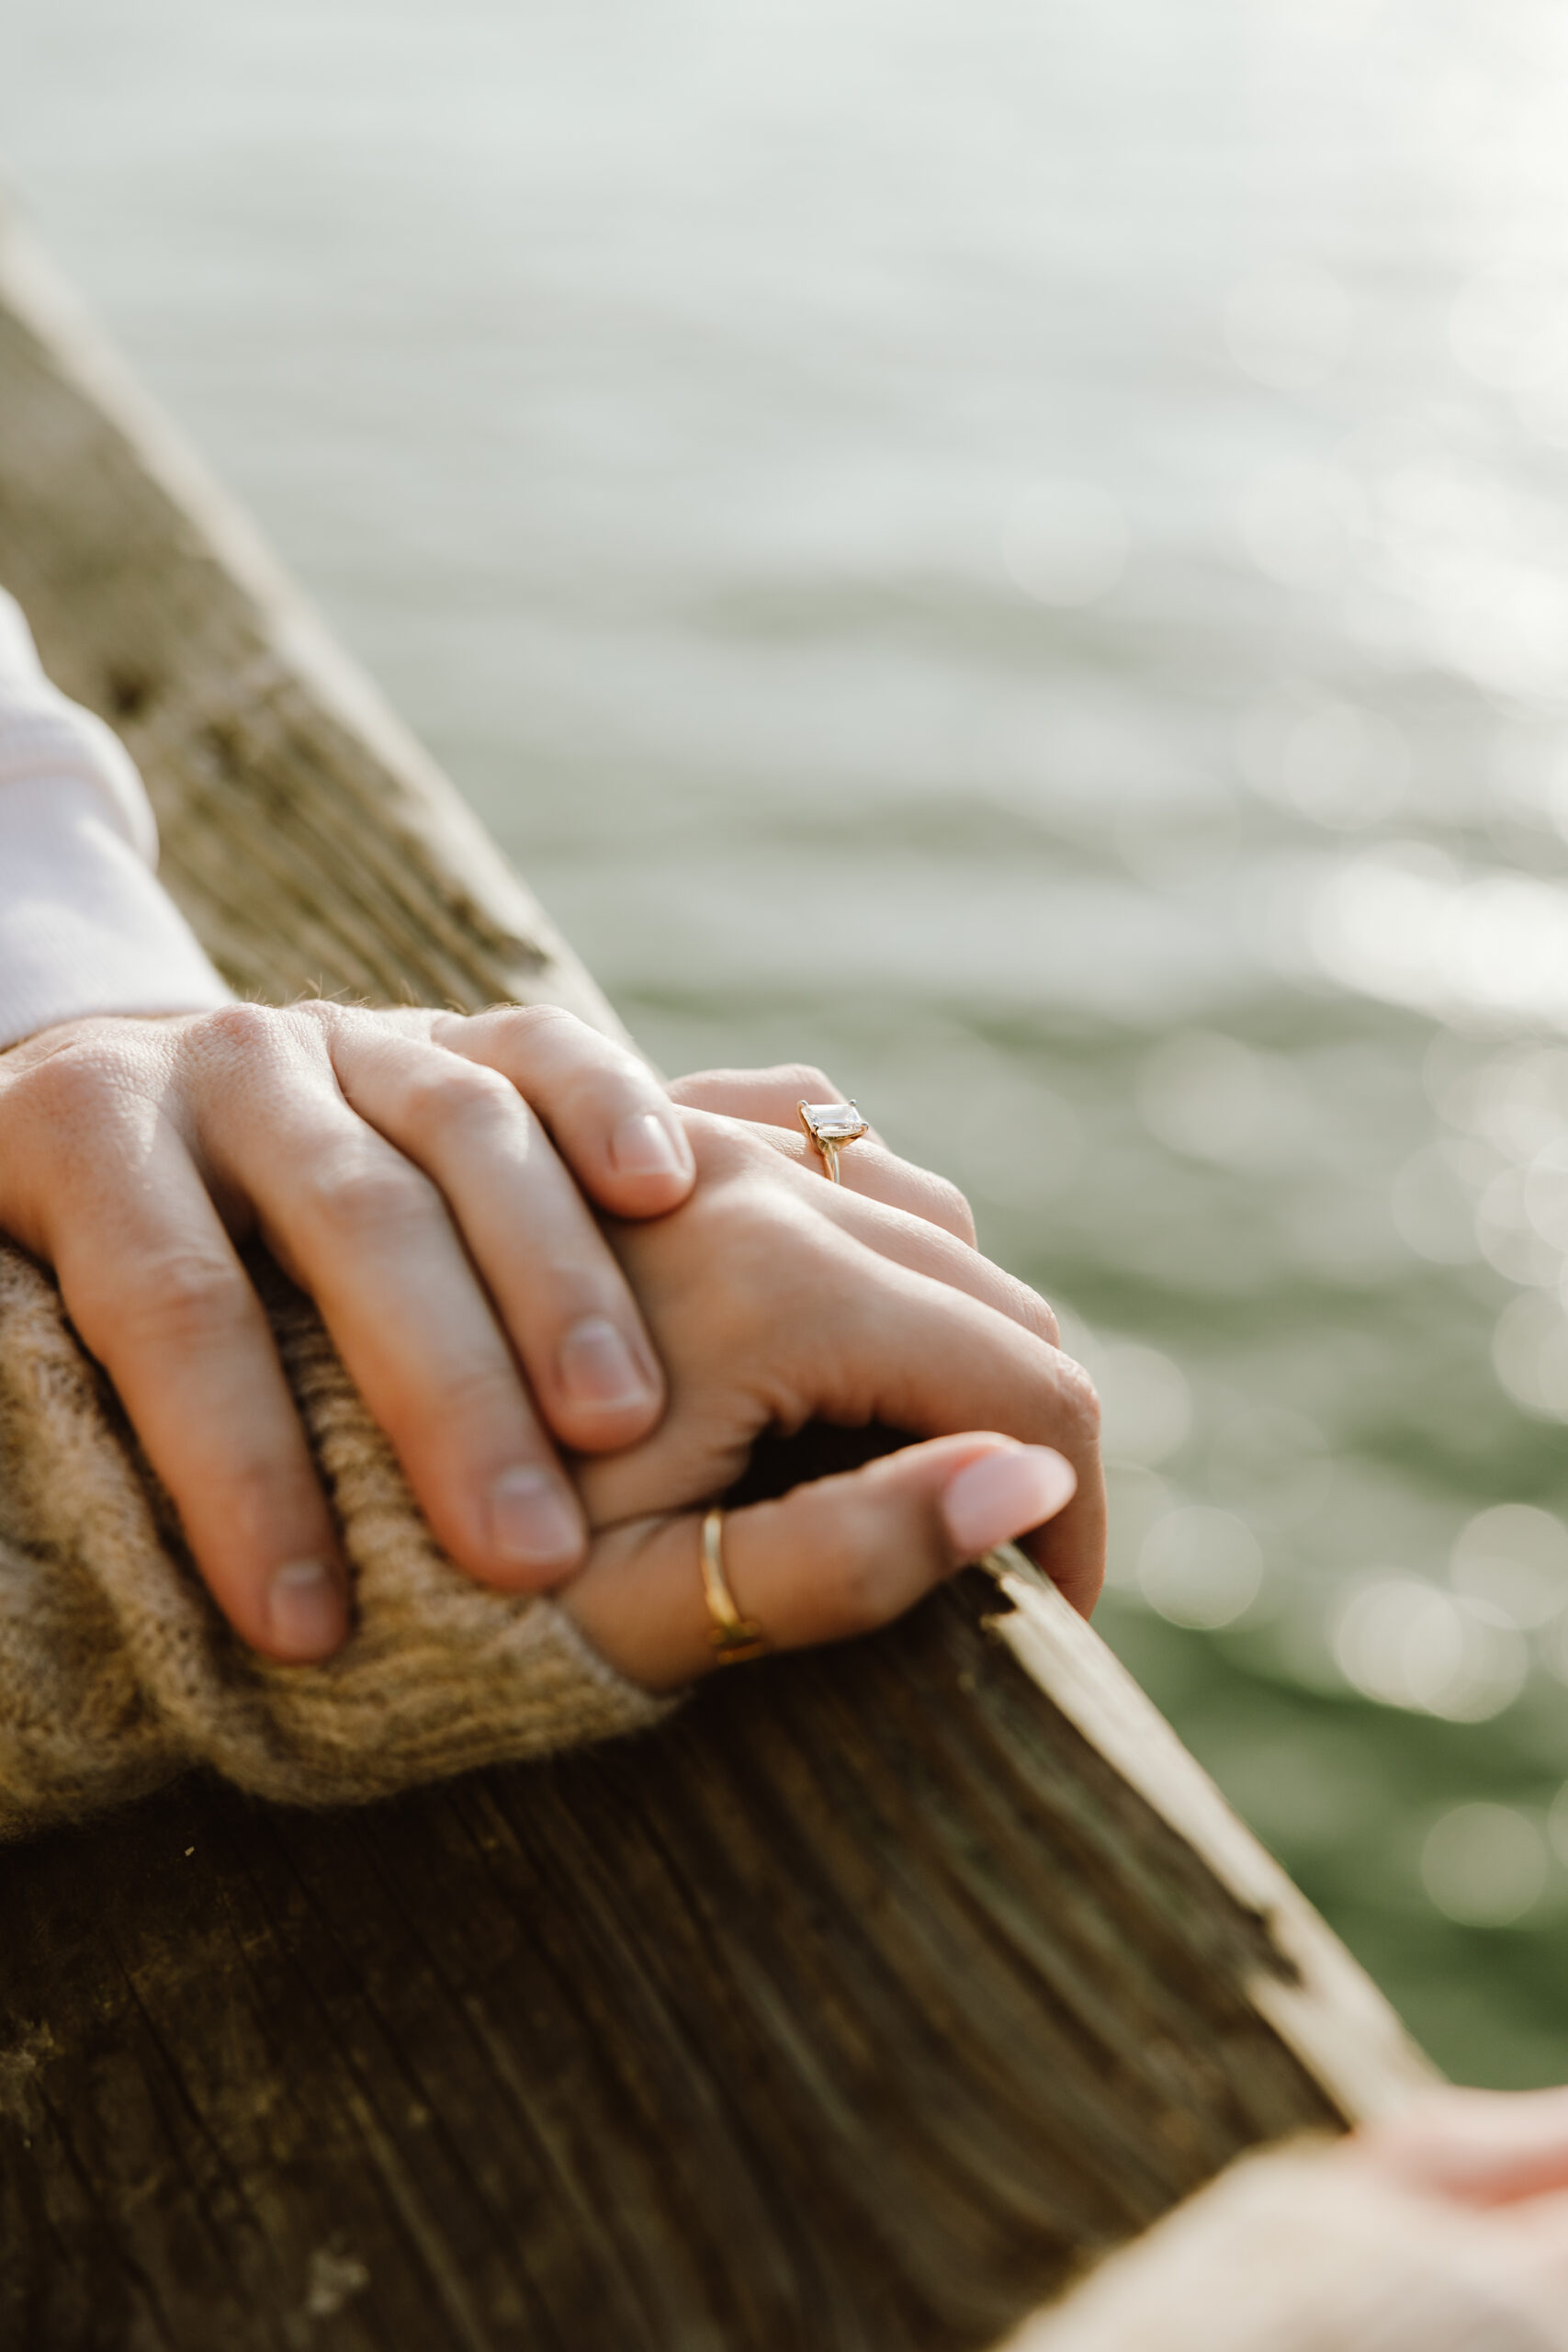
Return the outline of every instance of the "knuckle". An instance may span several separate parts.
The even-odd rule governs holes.
[[[329,1233],[339,1236],[368,1230],[395,1231],[423,1221],[440,1209],[436,1187],[390,1148],[383,1152],[344,1152],[324,1157],[305,1175],[304,1196],[309,1212]]]
[[[253,1293],[237,1265],[215,1251],[186,1249],[168,1251],[146,1262],[125,1287],[115,1319],[127,1340],[159,1342],[184,1351],[229,1336],[252,1321],[256,1311]]]
[[[416,1131],[438,1131],[456,1124],[487,1120],[514,1110],[526,1117],[526,1107],[510,1082],[499,1071],[455,1055],[421,1055],[403,1080],[404,1112]]]
[[[309,1518],[321,1510],[319,1497],[314,1493],[309,1472],[285,1447],[270,1453],[252,1444],[223,1458],[216,1472],[221,1487],[221,1506],[231,1554],[254,1553],[265,1544],[273,1532],[290,1525],[309,1524]]]
[[[304,1061],[320,1067],[323,1055],[322,1035],[292,1012],[239,1001],[197,1016],[185,1042],[199,1079],[219,1091],[208,1093],[208,1101],[232,1102],[296,1084]]]
[[[547,1099],[550,1119],[604,1116],[623,1104],[628,1084],[650,1102],[660,1091],[648,1068],[631,1049],[561,1006],[538,1005],[504,1009],[472,1019],[459,1051],[478,1063],[493,1065],[530,1093],[538,1088]]]
[[[938,1175],[931,1178],[933,1188],[932,1219],[973,1248],[977,1243],[977,1229],[971,1204],[963,1190],[949,1179]]]
[[[1026,1283],[1014,1280],[1010,1285],[1010,1306],[1013,1317],[1021,1327],[1052,1349],[1060,1352],[1060,1330],[1055,1314],[1046,1300]]]
[[[344,1004],[326,996],[301,997],[279,1012],[265,1007],[239,1008],[271,1014],[274,1026],[285,1024],[296,1034],[316,1035],[327,1042],[341,1038],[344,1034],[386,1022],[401,1022],[402,1014]]]
[[[1069,1438],[1085,1452],[1091,1452],[1098,1446],[1100,1433],[1101,1409],[1098,1393],[1088,1373],[1075,1359],[1063,1355],[1058,1358],[1057,1390],[1059,1406]]]
[[[236,1059],[252,1059],[261,1056],[273,1057],[288,1029],[288,1016],[276,1009],[246,1002],[238,1002],[216,1008],[199,1018],[193,1034],[202,1046]]]
[[[1039,1294],[1031,1290],[1027,1293],[1037,1324],[1038,1334],[1050,1346],[1059,1349],[1061,1340],[1060,1325],[1056,1315],[1049,1302]]]
[[[393,1402],[393,1412],[419,1428],[419,1443],[434,1462],[467,1465],[478,1455],[515,1451],[519,1437],[519,1415],[525,1411],[518,1380],[508,1359],[498,1350],[442,1365],[438,1380],[423,1380]]]
[[[53,1132],[67,1132],[85,1124],[96,1124],[126,1087],[127,1075],[122,1063],[107,1043],[88,1035],[73,1040],[27,1064],[17,1072],[11,1084],[15,1110],[21,1115],[31,1115]]]
[[[543,1048],[570,1051],[596,1039],[597,1035],[583,1020],[565,1008],[548,1003],[528,1006],[499,1008],[478,1017],[472,1026],[482,1026],[505,1046],[531,1054]]]

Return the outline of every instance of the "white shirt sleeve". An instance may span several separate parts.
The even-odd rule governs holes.
[[[0,590],[0,1049],[59,1021],[90,1014],[172,1012],[209,1009],[232,996],[155,876],[157,836],[152,812],[134,764],[111,729],[62,695],[45,677],[20,607]]]

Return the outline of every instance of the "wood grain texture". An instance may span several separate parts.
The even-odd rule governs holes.
[[[161,821],[164,877],[222,970],[241,991],[273,1000],[315,989],[381,1001],[476,1005],[508,1000],[560,1001],[619,1035],[610,1007],[449,783],[335,642],[254,532],[143,396],[18,226],[0,214],[0,580],[22,603],[56,683],[116,726],[141,766]]]
[[[1131,2233],[1248,2144],[1390,2104],[1425,2074],[1388,2009],[1087,1628],[1017,1562],[997,1588],[976,1570],[878,1640],[751,1667],[710,1687],[659,1734],[342,1815],[287,1814],[197,1781],[130,1813],[0,1854],[0,2346],[48,2352],[953,2352],[990,2342],[1091,2253]],[[315,984],[396,1002],[550,996],[609,1022],[607,1008],[444,782],[337,655],[247,531],[134,394],[14,234],[0,244],[0,577],[28,606],[56,675],[121,726],[156,793],[175,888],[209,946],[242,987],[275,998]]]

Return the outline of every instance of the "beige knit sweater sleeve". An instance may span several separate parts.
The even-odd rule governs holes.
[[[1509,2229],[1494,2215],[1409,2194],[1332,2149],[1293,2147],[1242,2161],[1211,2188],[1096,2271],[1066,2301],[1036,2317],[1010,2340],[1004,2352],[1568,2352],[1568,2307],[1531,2278]]]
[[[24,1254],[0,1242],[0,1837],[13,1836],[144,1792],[198,1762],[271,1799],[321,1804],[365,1800],[484,1763],[516,1758],[650,1725],[669,1708],[614,1673],[550,1600],[505,1598],[478,1587],[442,1556],[417,1512],[387,1445],[365,1411],[309,1305],[276,1276],[262,1283],[282,1355],[340,1525],[355,1579],[357,1631],[338,1657],[321,1667],[278,1667],[254,1655],[228,1632],[185,1554],[175,1523],[115,1404],[73,1332],[51,1281]]]

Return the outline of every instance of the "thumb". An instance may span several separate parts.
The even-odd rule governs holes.
[[[960,1566],[1055,1516],[1076,1491],[1076,1473],[1062,1454],[987,1431],[938,1438],[723,1516],[721,1534],[722,1572],[738,1611],[763,1630],[770,1648],[784,1649],[843,1639],[889,1623]],[[702,1571],[702,1513],[627,1521],[597,1536],[585,1566],[555,1597],[600,1654],[627,1679],[653,1690],[673,1689],[717,1664]]]

